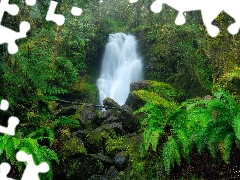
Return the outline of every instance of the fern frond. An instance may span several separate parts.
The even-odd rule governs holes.
[[[174,129],[185,129],[186,127],[187,118],[187,114],[188,114],[186,110],[181,107],[177,109],[169,116],[168,121],[168,122],[173,128]]]
[[[175,139],[171,136],[169,136],[168,139],[168,141],[164,143],[162,151],[163,161],[165,169],[168,174],[170,173],[170,167],[173,166],[174,166],[175,160],[179,166],[181,164],[181,160],[179,148],[177,143]]]
[[[237,115],[239,111],[239,107],[237,103],[231,96],[228,92],[224,91],[223,90],[219,88],[217,92],[214,93],[214,95],[217,99],[221,101],[226,105],[228,106],[231,114]]]
[[[50,129],[47,127],[41,127],[43,128],[39,128],[35,131],[29,134],[27,137],[37,139],[35,140],[39,140],[48,139],[49,141],[49,146],[51,147],[54,141],[54,132]]]
[[[191,150],[192,146],[191,148],[191,143],[189,137],[187,137],[186,133],[182,130],[180,129],[175,132],[175,133],[177,137],[177,139],[179,143],[180,145],[181,143],[181,146],[182,152],[188,163],[190,163],[190,157],[189,157]]]
[[[238,114],[234,119],[233,123],[233,127],[235,134],[235,135],[239,141],[240,139],[240,114]]]
[[[231,148],[234,138],[234,133],[232,133],[228,134],[224,139],[222,143],[221,141],[219,144],[219,147],[222,157],[225,162],[225,163],[229,163],[228,162],[230,156]]]
[[[159,138],[164,134],[164,127],[153,127],[149,126],[145,128],[143,135],[143,140],[142,144],[143,144],[142,148],[144,148],[144,152],[145,152],[149,149],[149,145],[151,144],[154,151],[156,151],[157,146]]]

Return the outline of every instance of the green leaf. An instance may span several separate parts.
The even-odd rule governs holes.
[[[234,133],[235,131],[235,135],[239,141],[240,139],[240,114],[238,114],[234,119],[233,123]]]

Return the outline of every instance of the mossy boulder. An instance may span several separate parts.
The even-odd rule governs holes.
[[[114,158],[114,165],[117,169],[117,170],[121,171],[125,169],[127,166],[127,159],[126,152],[120,152],[119,154],[118,152]]]
[[[126,101],[126,105],[130,106],[133,110],[134,111],[142,107],[146,104],[147,100],[152,102],[158,106],[174,106],[174,103],[171,103],[177,95],[177,94],[172,87],[168,84],[161,82],[146,80],[141,80],[143,81],[138,81],[131,84],[131,91]]]
[[[57,152],[61,159],[67,159],[67,157],[79,154],[86,154],[87,152],[83,142],[81,139],[75,136],[72,136],[71,131],[70,133],[69,129],[61,129],[59,135],[60,133],[59,141],[59,145],[57,147]]]
[[[98,110],[90,104],[84,104],[78,109],[73,117],[76,119],[79,119],[80,123],[80,128],[83,129],[95,128],[99,126],[103,122],[99,121],[100,119],[100,114],[99,110]]]
[[[129,134],[124,136],[108,139],[106,142],[106,154],[113,158],[119,155],[124,152],[124,154],[123,154],[127,159],[127,168],[125,163],[123,167],[124,171],[125,172],[121,171],[124,175],[122,176],[127,177],[129,178],[127,179],[139,179],[139,177],[144,177],[144,163],[140,156],[139,151],[142,141],[142,136],[141,132],[140,134],[132,133],[134,134]]]
[[[115,101],[112,99],[108,97],[107,97],[103,100],[103,104],[106,110],[109,109],[120,109],[120,105]]]
[[[104,166],[98,159],[90,155],[79,155],[77,156],[69,157],[69,159],[63,163],[62,163],[64,167],[64,173],[63,178],[65,175],[65,179],[70,180],[86,180],[88,179],[94,174],[102,173]]]
[[[142,81],[138,81],[131,83],[130,88],[130,92],[141,90],[145,90],[149,92],[154,92],[158,94],[160,96],[170,100],[170,99],[172,100],[175,96],[176,98],[177,94],[173,88],[173,87],[168,84],[167,84],[163,82],[154,81],[150,80],[140,80]]]

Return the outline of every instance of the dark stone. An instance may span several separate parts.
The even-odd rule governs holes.
[[[113,162],[108,156],[101,154],[103,153],[100,153],[96,154],[89,154],[92,156],[98,159],[100,162],[112,164]]]
[[[101,115],[101,119],[104,121],[113,122],[118,120],[120,116],[120,111],[115,109],[108,109],[110,110],[103,111]]]
[[[125,152],[121,152],[117,154],[114,158],[114,165],[117,169],[117,170],[121,171],[125,169],[127,166],[127,155],[126,157]]]
[[[99,119],[99,114],[97,110],[91,105],[84,105],[84,106],[79,116],[79,120],[80,120],[82,126],[80,127],[85,128],[90,125],[94,128],[95,128],[102,123],[98,121]]]
[[[149,80],[140,80],[142,81],[137,81],[130,84],[130,92],[140,90],[145,90],[150,89],[148,88],[152,86]]]
[[[133,111],[137,110],[145,105],[146,102],[139,97],[139,96],[132,92],[130,93],[129,94],[125,104],[130,107]]]
[[[54,174],[56,178],[54,179],[77,180],[87,180],[94,174],[98,174],[103,173],[103,166],[101,162],[96,158],[89,155],[85,155],[81,154],[77,156],[72,156],[59,163],[61,164],[54,168],[57,169],[59,174]]]
[[[133,111],[131,107],[126,104],[125,103],[122,107],[121,105],[121,110],[120,119],[122,123],[123,127],[123,129],[124,129],[126,133],[132,133],[137,130],[138,130],[140,126],[139,121],[137,121],[133,115]]]
[[[108,180],[108,179],[101,175],[97,175],[95,174],[88,179],[89,180]]]
[[[122,179],[119,174],[118,170],[113,166],[111,166],[108,171],[107,171],[105,175],[107,179],[108,178],[110,180],[121,180]]]
[[[108,97],[103,100],[103,104],[106,110],[111,109],[120,109],[120,105],[112,99]]]
[[[76,113],[77,109],[81,107],[78,105],[69,106],[69,103],[68,106],[65,106],[61,108],[61,110],[58,114],[58,115],[65,116],[70,116]]]

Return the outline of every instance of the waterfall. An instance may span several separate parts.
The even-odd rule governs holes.
[[[101,71],[99,79],[97,80],[97,84],[99,91],[100,97],[100,101],[101,105],[103,101],[106,97],[109,97],[116,101],[120,105],[124,104],[130,91],[130,84],[135,81],[142,79],[142,64],[141,59],[137,53],[137,43],[135,37],[132,35],[127,35],[123,33],[118,33],[114,34],[110,34],[108,42],[106,45],[105,50],[103,57]]]

